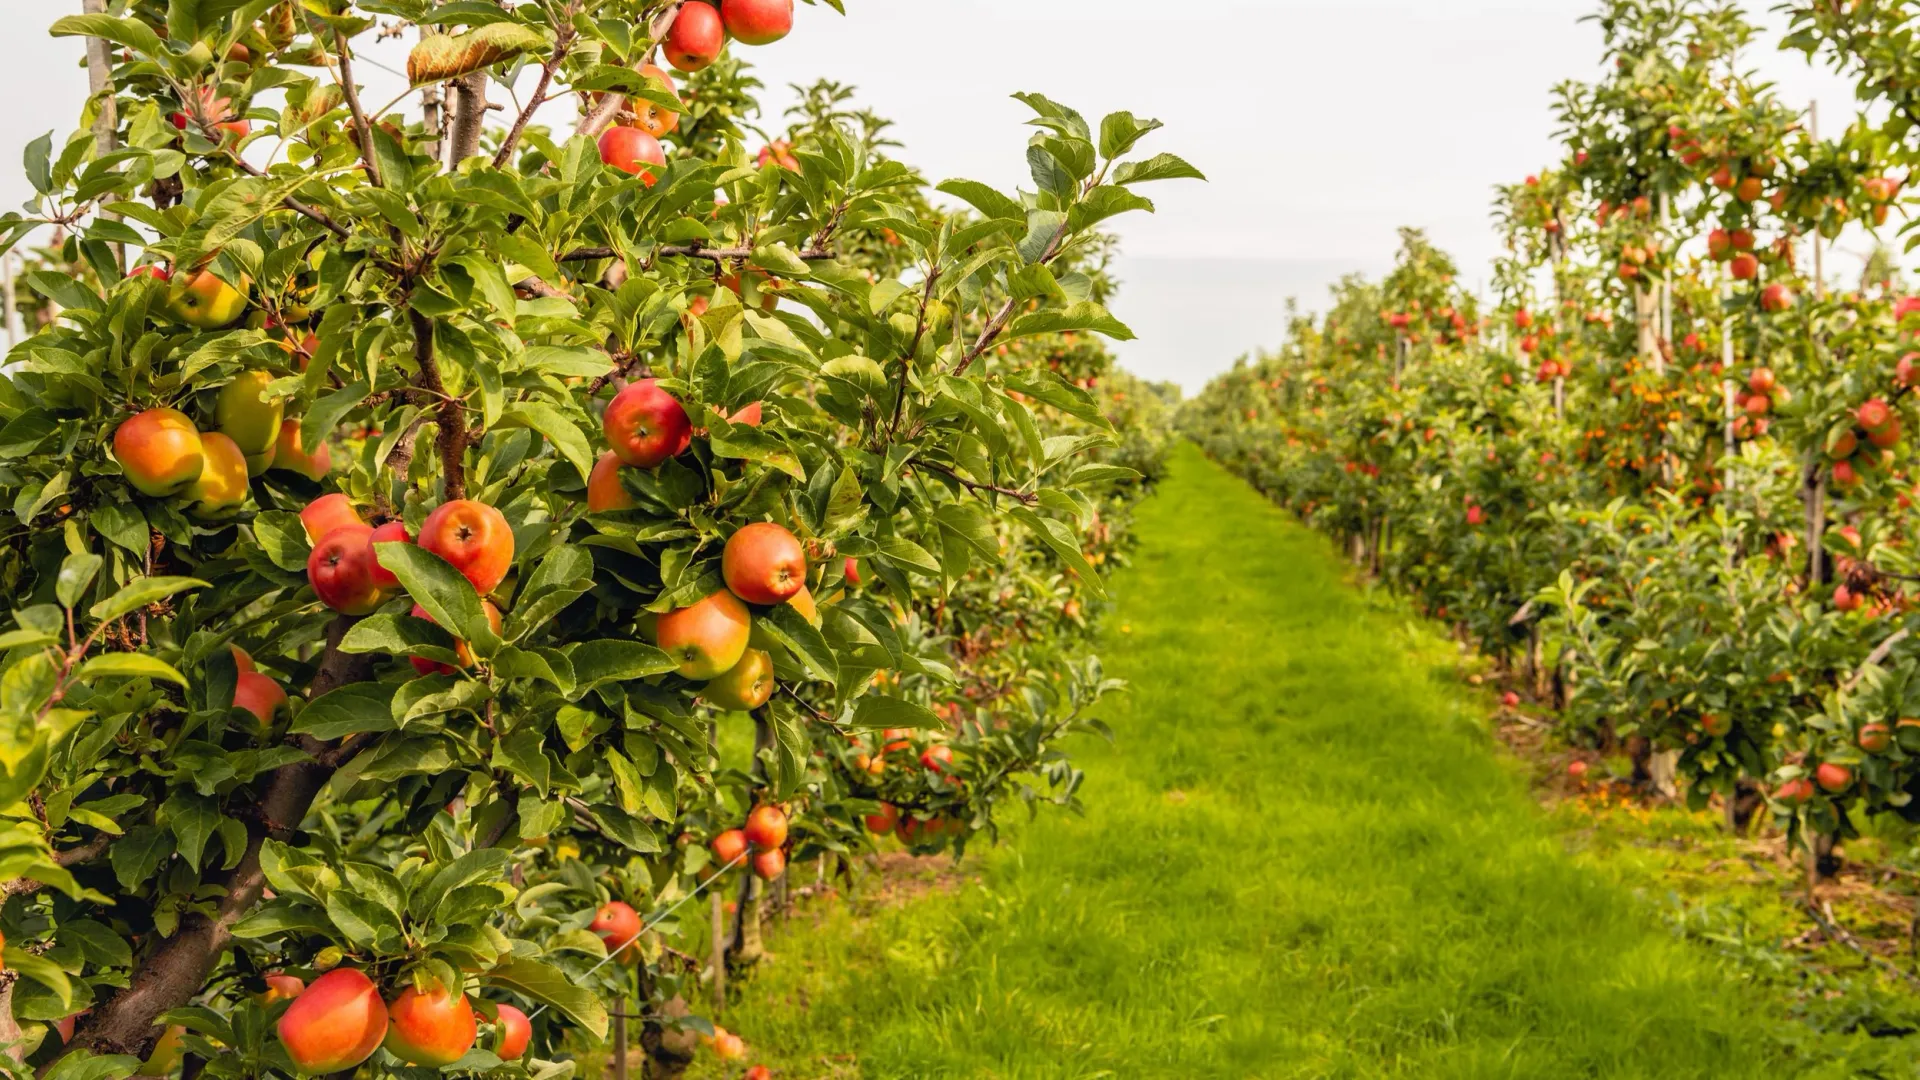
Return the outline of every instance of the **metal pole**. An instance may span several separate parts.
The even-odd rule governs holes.
[[[1812,242],[1815,288],[1816,296],[1824,299],[1826,295],[1823,260],[1823,243],[1821,235],[1817,227],[1813,233]],[[1809,107],[1809,124],[1811,137],[1817,143],[1819,139],[1818,104],[1814,100]]]

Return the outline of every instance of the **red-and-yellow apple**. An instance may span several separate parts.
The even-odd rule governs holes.
[[[735,666],[707,683],[700,694],[706,701],[718,708],[735,711],[749,711],[761,707],[770,699],[775,687],[773,664],[769,653],[750,647]]]
[[[309,1076],[350,1070],[369,1057],[385,1038],[389,1024],[388,1011],[373,982],[357,969],[336,968],[319,976],[294,1001],[277,1023],[277,1034],[299,1072]]]
[[[191,510],[196,516],[213,519],[228,516],[244,504],[249,494],[247,458],[233,440],[219,432],[201,433],[203,465],[200,475],[182,491],[182,498],[191,504]]]
[[[263,727],[269,727],[273,724],[276,712],[287,704],[288,697],[284,689],[269,677],[257,672],[243,672],[238,675],[235,688],[233,705],[253,713]]]
[[[410,985],[386,1006],[391,1024],[383,1044],[389,1053],[410,1064],[441,1068],[458,1060],[471,1049],[477,1037],[477,1019],[465,995],[451,995],[440,985],[435,984],[424,994]]]
[[[589,512],[596,513],[630,509],[637,505],[636,501],[623,485],[620,473],[623,464],[613,451],[607,451],[600,456],[590,474],[587,485],[587,501]]]
[[[532,1035],[530,1021],[526,1014],[513,1005],[501,1003],[495,1006],[497,1015],[496,1026],[499,1032],[499,1041],[493,1052],[503,1060],[517,1060],[527,1051]]]
[[[794,18],[794,0],[721,0],[720,13],[725,30],[731,37],[745,45],[758,46],[770,44],[784,38],[792,29]]]
[[[738,597],[750,603],[770,606],[784,602],[805,586],[806,564],[803,550],[797,538],[786,528],[775,523],[755,522],[740,528],[727,541],[722,556],[723,576],[729,589]]]
[[[477,592],[484,596],[500,585],[511,568],[515,549],[514,537],[505,517],[497,508],[469,499],[449,501],[435,509],[423,522],[417,542],[421,548],[441,557],[467,577]]]
[[[326,534],[311,551],[307,567],[310,582],[320,600],[331,609],[349,615],[365,615],[377,608],[384,598],[382,591],[373,584],[371,550],[369,543],[372,530],[368,525],[343,525]]]
[[[453,666],[416,656],[410,658],[411,664],[420,675],[443,674],[454,674],[457,669]],[[492,631],[498,636],[502,628],[502,617],[497,607],[490,601],[482,600],[482,607]],[[456,639],[455,652],[461,669],[472,667],[474,658],[468,643],[463,639]],[[411,610],[411,616],[439,625],[425,608],[416,603]]]
[[[315,481],[323,480],[331,472],[331,454],[328,442],[323,440],[312,455],[305,454],[301,446],[301,419],[296,417],[282,421],[270,468],[292,472]]]
[[[636,910],[629,904],[616,900],[599,907],[594,919],[588,926],[589,930],[599,936],[609,953],[626,945],[641,933],[643,924]]]
[[[216,399],[214,415],[216,428],[228,437],[249,457],[263,454],[275,448],[283,420],[283,402],[277,399],[271,402],[265,401],[264,392],[274,377],[266,371],[245,371],[222,387]]]
[[[748,816],[743,831],[747,840],[756,850],[767,851],[784,847],[788,833],[788,818],[786,812],[775,804],[762,804],[755,807]]]
[[[728,591],[721,590],[688,607],[674,610],[660,617],[657,629],[659,647],[677,662],[679,673],[685,678],[703,681],[712,679],[734,667],[745,654],[751,631],[751,617],[745,605]]]
[[[245,310],[248,282],[243,278],[237,287],[221,280],[210,269],[175,275],[170,282],[168,298],[168,312],[182,322],[200,329],[210,330],[224,327],[234,322]]]
[[[300,512],[300,517],[310,543],[316,543],[335,529],[345,526],[366,524],[348,497],[341,493],[329,493],[310,502]]]
[[[119,424],[113,435],[114,453],[129,481],[138,491],[156,497],[176,494],[199,478],[205,464],[203,441],[197,428],[185,414],[170,408],[156,408],[140,412]]]
[[[710,850],[716,866],[724,867],[733,863],[743,857],[747,852],[750,845],[743,830],[737,829],[728,829],[716,835],[710,843]]]
[[[657,139],[665,136],[677,129],[679,114],[663,106],[640,98],[631,98],[629,104],[636,117],[634,126]],[[663,89],[668,94],[678,97],[674,81],[664,69],[652,64],[645,64],[638,69],[639,74],[645,79],[657,81],[656,89]]]

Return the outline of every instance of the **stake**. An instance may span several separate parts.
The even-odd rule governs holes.
[[[1816,295],[1821,298],[1826,297],[1823,265],[1823,246],[1821,234],[1815,229],[1812,239],[1815,286]],[[1813,140],[1817,143],[1819,139],[1818,104],[1814,100],[1809,107],[1809,132]]]
[[[613,1017],[614,1060],[613,1065],[613,1075],[616,1080],[628,1080],[628,1063],[627,1016],[628,1011],[627,1004],[623,998],[619,1011]]]
[[[721,890],[715,888],[710,898],[711,945],[710,954],[713,996],[715,1015],[719,1016],[724,1009],[725,999],[726,971],[725,959],[726,947],[724,900]],[[713,766],[717,769],[719,760],[719,740],[717,718],[710,730],[710,749],[713,759]]]
[[[1724,439],[1725,459],[1723,485],[1727,498],[1727,508],[1730,516],[1734,507],[1735,482],[1732,462],[1736,446],[1735,426],[1737,421],[1736,404],[1736,386],[1734,378],[1735,356],[1733,340],[1734,320],[1730,316],[1723,321],[1722,364],[1726,376],[1723,381]]]

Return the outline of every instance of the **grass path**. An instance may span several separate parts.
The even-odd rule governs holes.
[[[1189,447],[1178,451],[1170,479],[1142,511],[1137,565],[1121,575],[1102,655],[1134,691],[1110,712],[1117,744],[1085,745],[1087,816],[1043,815],[981,861],[981,876],[954,894],[928,896],[860,922],[830,911],[819,926],[775,935],[777,958],[726,1020],[781,1077],[1366,1077],[1474,1078],[1755,1076],[1774,1063],[1774,1008],[1728,981],[1704,951],[1673,939],[1623,887],[1578,867],[1481,729],[1487,704],[1457,688],[1443,643],[1342,584],[1344,569],[1323,543]]]

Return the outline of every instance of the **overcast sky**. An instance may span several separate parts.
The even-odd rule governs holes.
[[[1123,292],[1113,307],[1142,339],[1119,348],[1136,372],[1196,389],[1239,354],[1279,340],[1288,295],[1316,308],[1330,283],[1351,269],[1377,274],[1390,262],[1399,225],[1419,225],[1461,261],[1468,283],[1483,281],[1496,244],[1488,215],[1492,185],[1514,180],[1554,159],[1549,90],[1561,80],[1598,74],[1599,32],[1579,18],[1595,7],[1591,0],[1202,0],[1172,6],[1162,0],[845,0],[848,17],[803,4],[793,37],[749,53],[769,87],[767,118],[774,122],[791,99],[786,85],[829,77],[859,87],[861,100],[896,120],[905,155],[935,180],[962,175],[1010,188],[1024,182],[1025,108],[1007,95],[1020,90],[1040,91],[1090,116],[1122,108],[1168,124],[1145,147],[1179,153],[1207,173],[1211,183],[1171,182],[1146,189],[1159,213],[1123,219]],[[74,125],[86,88],[79,41],[46,37],[46,24],[80,7],[80,0],[0,0],[0,39],[9,45],[0,91],[15,107],[0,112],[0,204],[15,205],[30,192],[17,166],[25,143],[53,127],[61,139]],[[1851,86],[1774,48],[1776,30],[1749,59],[1788,101],[1821,101],[1824,121],[1842,125],[1853,110]],[[372,106],[405,87],[402,78],[361,65]],[[374,57],[400,69],[407,44],[396,41]],[[1778,27],[1765,0],[1749,5],[1764,24]]]

